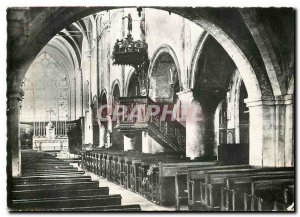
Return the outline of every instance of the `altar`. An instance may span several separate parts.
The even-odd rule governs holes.
[[[42,151],[51,151],[64,152],[68,152],[69,150],[69,146],[68,137],[62,137],[53,139],[49,139],[45,138],[41,137],[43,138],[33,138],[33,150]]]
[[[54,125],[50,120],[45,128],[44,126],[42,130],[42,131],[36,135],[33,136],[33,150],[42,151],[47,151],[64,152],[68,152],[69,150],[69,142],[68,137],[66,134],[66,129],[65,125],[61,125],[64,127],[60,127],[62,132],[63,133],[56,133],[59,132],[55,129],[60,126],[56,123],[54,127]]]

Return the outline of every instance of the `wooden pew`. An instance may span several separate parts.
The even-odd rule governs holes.
[[[219,193],[221,188],[225,181],[224,177],[230,177],[245,176],[249,175],[250,176],[259,176],[259,175],[263,176],[274,175],[291,174],[294,172],[292,171],[286,171],[285,169],[277,168],[254,168],[252,169],[238,169],[233,172],[228,171],[224,170],[222,172],[220,171],[207,171],[206,173],[204,186],[205,188],[204,194],[205,192],[205,199],[206,205],[207,203],[209,207],[213,208],[216,206],[213,204],[217,204],[216,205],[217,209],[219,209],[219,204],[215,203],[217,202],[216,198],[220,198],[213,195],[216,193]]]
[[[229,177],[236,177],[242,175],[242,176],[261,175],[276,174],[278,175],[287,173],[286,171],[279,168],[234,168],[230,169],[226,168],[219,169],[211,168],[212,169],[203,170],[199,173],[197,179],[199,183],[199,189],[198,194],[192,186],[192,196],[193,204],[195,201],[195,194],[199,195],[200,199],[199,204],[200,209],[219,209],[219,201],[217,200],[218,196],[216,198],[215,194],[220,192],[220,187],[224,184],[224,180]],[[194,180],[193,185],[196,184]],[[196,205],[196,209],[198,209]]]
[[[72,172],[76,171],[74,172],[78,171],[78,168],[73,168],[75,167],[69,168],[63,168],[63,169],[56,167],[58,168],[48,168],[32,169],[25,169],[21,172],[26,173],[43,173],[43,172],[47,173],[51,173],[55,171],[66,172]]]
[[[278,174],[274,173],[268,174],[256,174],[252,176],[242,176],[230,178],[226,178],[226,186],[223,188],[221,188],[221,210],[229,211],[242,210],[246,211],[249,209],[252,211],[258,210],[259,211],[266,209],[271,209],[275,207],[275,203],[280,203],[286,210],[286,206],[294,201],[294,197],[288,197],[288,186],[294,183],[294,176],[293,172],[289,171],[285,174]],[[268,198],[266,198],[265,192],[267,191],[270,193]],[[236,197],[239,197],[243,200],[236,200]],[[269,208],[264,205],[269,203]],[[249,206],[248,199],[250,197],[250,204]],[[260,194],[260,190],[264,192],[263,194]]]
[[[97,149],[95,150],[91,150],[82,152],[81,155],[81,162],[80,164],[82,168],[86,170],[94,172],[99,175],[103,177],[105,177],[103,173],[102,175],[102,170],[104,173],[105,169],[104,171],[101,164],[106,165],[102,163],[104,153],[108,150]],[[91,154],[94,153],[94,159],[92,159]],[[91,162],[92,160],[96,162]],[[92,167],[93,167],[93,171],[92,171]],[[91,165],[93,164],[94,166]]]
[[[157,180],[158,180],[157,174],[156,173],[156,169],[154,172],[153,170],[155,167],[159,165],[159,163],[177,163],[186,162],[190,159],[185,157],[177,156],[163,156],[159,155],[158,157],[154,157],[152,156],[148,158],[142,159],[140,164],[137,164],[137,168],[138,172],[134,178],[139,181],[137,183],[137,188],[139,189],[139,193],[140,193],[151,200],[154,201],[154,197],[156,196],[157,189],[159,185]]]
[[[54,209],[58,208],[62,209],[63,208],[86,207],[96,206],[117,205],[121,205],[121,196],[119,195],[99,195],[95,196],[85,196],[74,198],[71,197],[59,199],[59,198],[44,199],[40,200],[40,199],[17,200],[13,200],[12,204],[13,204],[14,209],[23,210],[33,210]]]
[[[109,188],[107,187],[98,187],[100,188],[86,189],[70,189],[72,190],[66,189],[60,189],[59,191],[56,189],[36,190],[27,190],[13,191],[12,193],[13,197],[11,197],[15,200],[20,199],[24,200],[29,199],[44,199],[53,198],[68,197],[89,196],[105,195],[109,195]]]
[[[129,155],[124,156],[124,160],[123,167],[122,171],[124,172],[121,173],[123,177],[123,184],[127,189],[131,189],[131,185],[133,184],[131,180],[132,180],[132,177],[131,177],[135,172],[134,173],[135,163],[136,162],[135,160],[137,157],[138,161],[142,153],[132,153]],[[133,160],[134,162],[132,162]]]
[[[89,181],[87,182],[80,182],[62,183],[48,183],[44,184],[44,183],[33,184],[29,183],[30,184],[20,185],[18,184],[13,186],[13,190],[17,191],[20,190],[44,190],[51,189],[55,188],[56,190],[61,189],[70,189],[68,190],[77,189],[90,189],[99,187],[99,182],[97,181]]]
[[[51,212],[56,211],[60,212],[62,211],[67,212],[82,211],[84,212],[89,211],[93,212],[97,211],[110,212],[134,212],[141,211],[141,208],[139,204],[136,204],[132,205],[115,205],[101,206],[83,207],[70,208],[56,209],[48,209],[43,211]]]
[[[114,174],[114,179],[117,184],[119,184],[124,187],[127,187],[127,185],[124,185],[124,181],[125,177],[123,176],[129,175],[130,177],[132,169],[131,167],[133,162],[131,161],[134,161],[141,156],[145,157],[149,155],[144,153],[129,151],[127,151],[125,152],[118,153],[115,157],[114,162],[114,168],[113,166]],[[125,168],[129,166],[129,170],[128,168]],[[131,179],[131,178],[132,177],[128,178]],[[128,164],[126,165],[123,164]]]
[[[223,168],[224,166],[219,165],[215,163],[216,164],[210,165],[211,164],[205,165],[198,165],[198,163],[194,164],[193,165],[192,162],[188,166],[186,170],[180,170],[176,172],[175,177],[175,190],[176,206],[176,210],[180,210],[180,204],[182,200],[187,201],[188,205],[192,205],[191,198],[192,198],[191,193],[189,196],[189,192],[190,192],[192,188],[190,179],[193,172],[197,172],[202,169],[202,170],[216,168]],[[246,165],[240,165],[236,167],[246,168],[250,168],[250,166]],[[235,167],[237,166],[228,166],[228,168]]]
[[[19,185],[31,183],[37,184],[46,183],[58,183],[66,182],[64,183],[79,182],[86,182],[91,181],[91,177],[89,176],[78,176],[72,177],[68,176],[60,178],[61,177],[53,177],[49,176],[51,177],[46,177],[43,179],[42,179],[39,177],[28,177],[16,178],[12,181],[15,185],[19,184]]]
[[[127,182],[130,183],[130,181],[127,176],[126,178],[125,176],[130,175],[132,160],[133,159],[137,156],[143,155],[143,153],[129,151],[123,152],[115,154],[112,164],[112,170],[113,178],[112,178],[114,182],[124,187],[127,187]],[[124,183],[124,179],[128,180],[129,181],[125,181],[125,185]],[[129,165],[129,170],[128,168]]]
[[[33,176],[31,175],[40,176],[57,176],[74,175],[83,175],[86,173],[83,171],[77,171],[65,172],[57,171],[53,171],[50,173],[46,172],[42,172],[26,173],[22,173],[22,176]]]
[[[121,167],[123,163],[123,166],[122,173],[124,177],[124,182],[127,187],[133,191],[138,192],[145,196],[142,184],[143,178],[146,177],[145,173],[151,163],[156,163],[160,161],[165,161],[168,159],[175,159],[179,158],[176,154],[172,153],[171,154],[167,153],[159,153],[155,154],[145,153],[131,153],[127,154],[125,153],[119,161],[121,161]]]
[[[12,192],[11,202],[9,203],[9,207],[14,210],[24,211],[28,211],[32,210],[37,211],[44,211],[48,209],[62,209],[78,210],[77,206],[84,210],[123,210],[123,206],[121,206],[121,195],[108,195],[109,189],[106,187],[99,188],[99,181],[91,181],[91,176],[83,176],[84,172],[72,167],[60,167],[57,165],[61,165],[61,160],[57,159],[53,156],[43,153],[33,153],[33,156],[23,156],[22,160],[28,163],[32,161],[32,167],[27,167],[25,173],[29,176],[24,176],[14,179],[10,188]],[[131,206],[124,207],[125,210],[136,210],[141,207]],[[34,165],[39,165],[38,169],[34,169]],[[89,165],[93,168],[92,164]],[[48,164],[50,161],[50,167]]]
[[[68,165],[59,165],[55,166],[47,165],[43,165],[39,166],[35,164],[36,165],[29,166],[31,167],[27,166],[22,166],[22,170],[32,170],[47,169],[71,169],[75,167]]]
[[[158,180],[157,186],[158,186],[156,193],[155,191],[156,196],[157,197],[153,199],[159,202],[157,204],[172,203],[174,202],[175,194],[175,180],[176,172],[185,171],[190,167],[211,166],[216,164],[216,162],[215,161],[203,162],[196,162],[190,161],[192,162],[168,163],[163,163],[165,162],[160,163],[159,162],[157,166],[154,166],[154,171],[158,170],[157,171],[157,178],[153,177],[152,179],[154,180]],[[168,196],[169,198],[166,197],[166,191],[168,192]]]
[[[247,168],[251,168],[251,166],[247,165],[230,165],[226,166],[222,165],[209,165],[207,166],[191,167],[187,169],[187,182],[188,202],[188,206],[190,207],[194,206],[196,200],[200,201],[204,200],[203,196],[202,198],[204,189],[203,190],[202,185],[200,189],[200,182],[201,178],[202,180],[204,179],[204,175],[203,175],[206,170],[213,170],[228,169]],[[196,192],[200,192],[200,194],[196,194]]]

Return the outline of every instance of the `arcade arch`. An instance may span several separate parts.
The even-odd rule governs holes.
[[[260,49],[253,51],[247,51],[248,45],[255,45],[250,47],[261,46],[257,43],[267,43],[263,41],[255,40],[250,36],[254,31],[253,29],[248,33],[239,37],[235,30],[231,28],[229,24],[221,18],[214,14],[219,13],[210,13],[212,9],[192,9],[196,13],[186,13],[191,9],[170,8],[169,10],[191,20],[201,26],[219,42],[233,61],[241,75],[249,95],[247,102],[249,108],[250,118],[250,138],[257,138],[249,142],[253,150],[258,150],[256,154],[250,163],[254,165],[272,165],[273,159],[269,161],[264,162],[262,158],[264,151],[271,147],[273,139],[269,139],[267,143],[264,142],[271,131],[275,131],[276,129],[267,130],[266,122],[270,126],[277,121],[273,114],[275,113],[274,96],[282,92],[280,88],[282,84],[279,83],[279,79],[273,79],[277,72],[270,74],[265,73],[267,66],[260,63],[269,59],[267,57],[261,62],[259,53],[267,52],[271,49]],[[21,84],[28,68],[37,54],[42,48],[57,32],[68,24],[74,22],[83,17],[102,10],[106,10],[109,8],[76,8],[70,9],[66,8],[64,9],[54,9],[50,12],[46,10],[36,14],[32,21],[35,25],[34,28],[29,28],[28,33],[29,37],[16,37],[18,33],[14,32],[10,29],[8,39],[14,39],[8,43],[10,51],[8,60],[8,103],[9,111],[14,113],[8,115],[8,131],[15,132],[14,126],[19,126],[19,114],[17,114],[23,92],[22,93]],[[241,10],[235,9],[230,9],[233,15],[238,17],[237,21],[237,25],[242,25],[243,30],[248,29],[243,23],[244,18],[250,20],[255,18],[255,14],[250,13],[249,16],[240,16]],[[8,133],[8,144],[18,144],[18,137],[12,133]],[[69,16],[62,19],[55,25],[50,25],[54,20],[58,21],[57,16],[62,14]],[[254,125],[255,119],[258,126],[260,132],[258,135]],[[269,103],[273,106],[266,107],[264,103]],[[11,148],[18,150],[18,145]],[[258,122],[256,117],[261,117]],[[12,151],[14,156],[19,156]],[[182,72],[178,72],[179,78]],[[270,54],[271,57],[277,54]],[[265,120],[272,120],[270,123]],[[256,31],[260,32],[259,27]],[[277,58],[270,58],[273,60]],[[261,148],[256,149],[257,146]],[[44,19],[39,18],[44,17]]]

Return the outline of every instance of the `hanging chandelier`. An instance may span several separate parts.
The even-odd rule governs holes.
[[[132,66],[136,68],[138,68],[144,63],[148,61],[148,46],[146,42],[141,40],[134,40],[131,34],[132,28],[132,19],[130,14],[127,15],[129,16],[122,18],[128,18],[128,34],[126,38],[119,40],[118,38],[114,46],[112,56],[113,61],[113,65],[127,65]]]

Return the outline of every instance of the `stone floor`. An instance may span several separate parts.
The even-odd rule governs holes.
[[[91,172],[86,172],[86,174],[91,176],[93,181],[94,180],[99,180],[99,186],[102,187],[109,187],[109,194],[121,194],[122,198],[122,205],[135,204],[140,204],[142,211],[175,211],[175,206],[172,207],[160,206],[148,200],[144,197],[138,194],[126,189],[103,178]],[[183,211],[187,211],[187,207],[181,207],[182,212]],[[77,163],[72,165],[77,166]],[[80,166],[79,169],[81,169]]]

